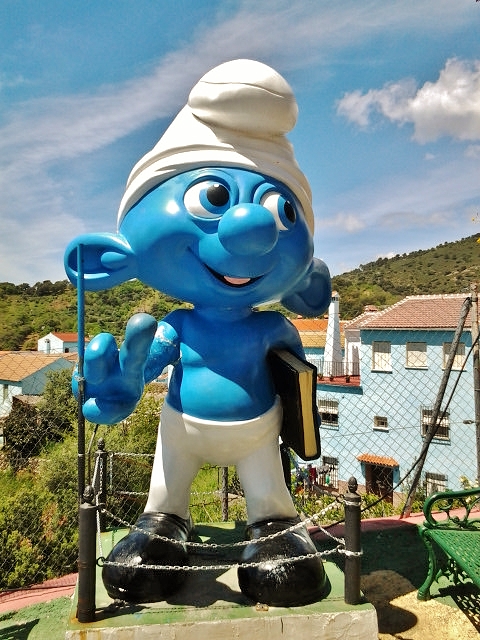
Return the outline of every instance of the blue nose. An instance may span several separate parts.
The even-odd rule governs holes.
[[[228,252],[237,255],[250,255],[255,256],[262,255],[268,252],[275,246],[278,239],[278,230],[272,214],[263,206],[256,204],[240,204],[231,208],[222,216],[218,228],[218,236],[221,243]]]

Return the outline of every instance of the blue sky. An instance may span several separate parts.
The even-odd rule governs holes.
[[[182,0],[84,0],[75,3],[62,0],[1,0],[0,13],[0,281],[19,283],[64,279],[63,252],[70,239],[82,232],[116,230],[116,214],[128,174],[137,160],[154,145],[186,100],[190,89],[203,74],[218,63],[237,58],[253,58],[275,67],[293,87],[299,107],[298,124],[290,135],[299,164],[312,185],[315,220],[315,254],[325,260],[334,276],[377,258],[431,247],[480,232],[480,3],[473,0]]]

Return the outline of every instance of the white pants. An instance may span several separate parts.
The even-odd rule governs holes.
[[[297,514],[285,482],[279,449],[279,437],[282,415],[281,403],[278,398],[272,408],[259,417],[244,421],[220,422],[200,419],[178,412],[165,402],[162,410],[148,500],[144,511],[172,513],[186,519],[189,515],[190,487],[202,464],[209,463],[221,466],[235,465],[246,497],[248,524],[274,517],[294,518]]]

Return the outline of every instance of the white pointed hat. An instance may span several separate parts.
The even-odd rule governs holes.
[[[259,172],[282,182],[292,191],[300,203],[312,234],[314,221],[310,186],[295,159],[292,145],[284,135],[295,126],[298,110],[292,90],[282,76],[265,64],[250,60],[240,59],[221,64],[204,75],[190,92],[187,104],[179,113],[152,150],[135,165],[128,179],[125,193],[120,204],[118,215],[118,226],[133,206],[149,191],[171,177],[192,169],[211,166],[244,168]]]

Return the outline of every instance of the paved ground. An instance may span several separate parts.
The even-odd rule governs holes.
[[[25,607],[44,602],[48,602],[54,599],[66,596],[71,597],[74,592],[77,578],[77,574],[71,574],[60,578],[51,580],[31,588],[0,593],[0,614],[9,611],[16,611]]]

